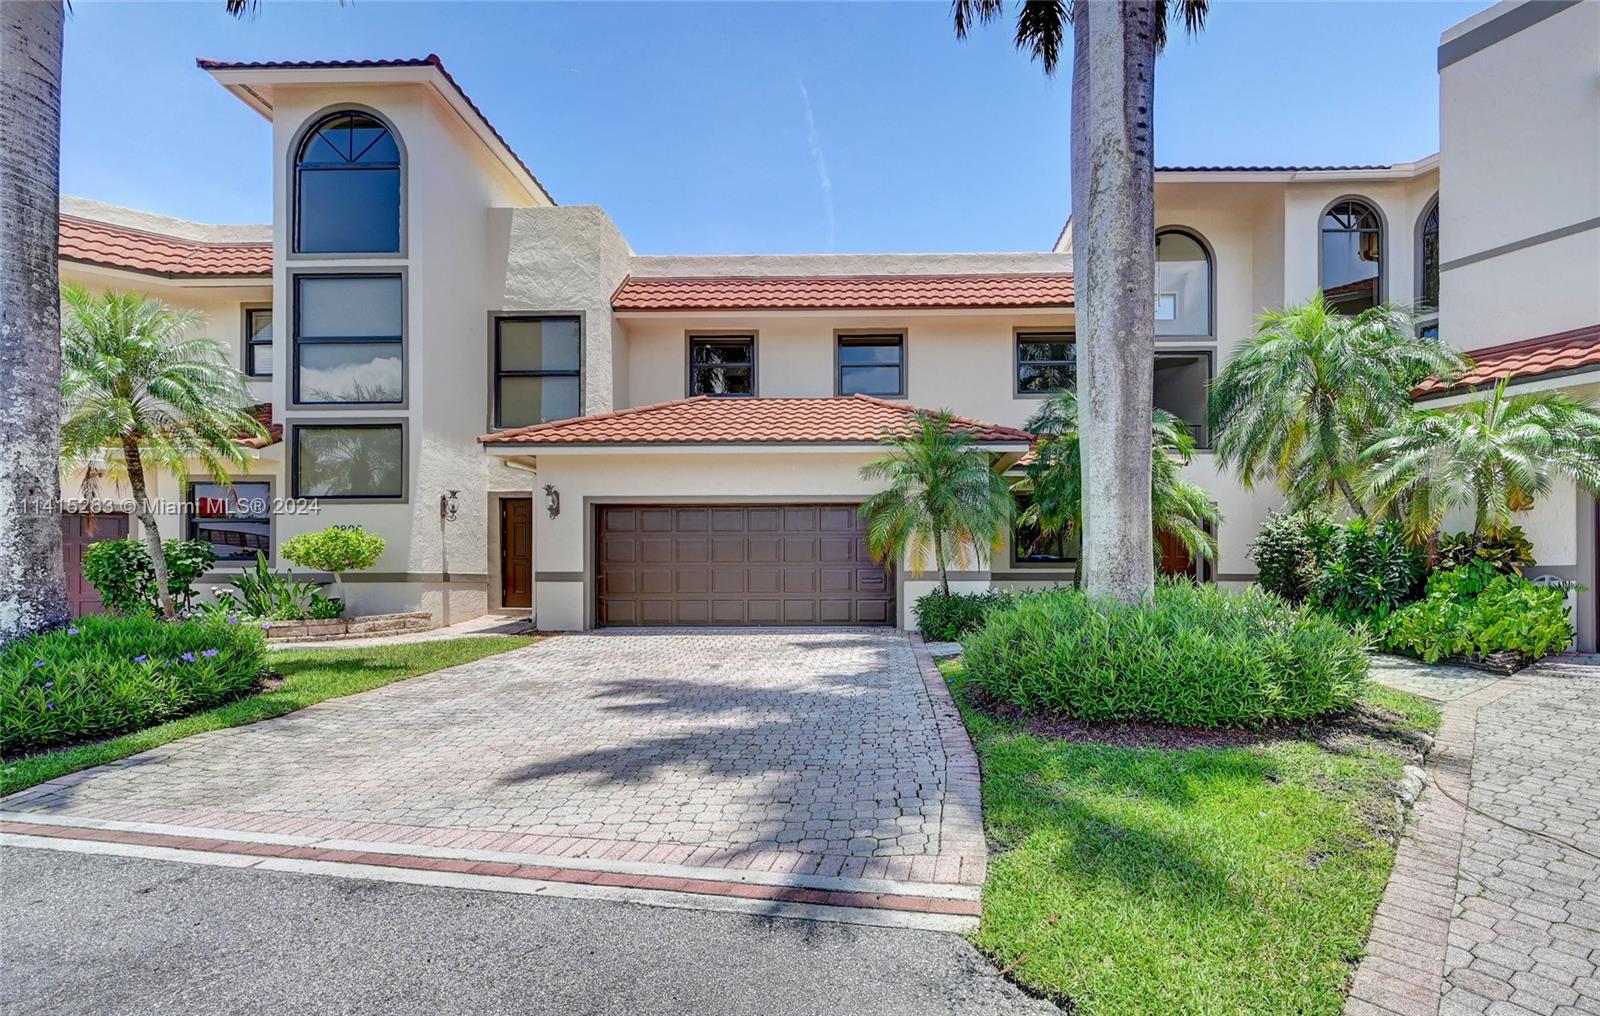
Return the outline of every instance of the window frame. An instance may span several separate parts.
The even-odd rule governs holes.
[[[1011,495],[1013,503],[1013,513],[1007,532],[1009,563],[1010,568],[1044,572],[1076,571],[1081,561],[1082,548],[1080,539],[1079,555],[1075,557],[1063,557],[1047,560],[1033,560],[1019,556],[1020,541],[1018,537],[1019,522],[1024,506],[1022,502],[1025,497],[1031,499],[1031,492],[1013,490]],[[1065,538],[1059,535],[1053,539],[1061,540]]]
[[[288,279],[291,327],[288,337],[289,365],[291,372],[288,383],[290,405],[324,411],[388,409],[406,409],[409,405],[409,281],[407,272],[403,267],[368,270],[294,271]],[[368,336],[312,337],[310,344],[398,344],[400,348],[400,396],[398,400],[379,402],[325,401],[306,401],[300,395],[300,349],[303,339],[300,333],[301,307],[300,282],[305,279],[343,279],[373,277],[397,278],[400,283],[400,336]]]
[[[231,477],[226,485],[236,487],[240,484],[263,484],[267,489],[268,510],[264,516],[268,526],[266,558],[269,565],[276,565],[277,532],[275,522],[275,514],[270,507],[275,494],[276,480],[272,475],[247,475]],[[195,486],[202,483],[218,485],[215,478],[205,475],[190,475],[184,479],[184,500],[182,506],[182,530],[184,539],[199,540],[198,528],[202,520],[196,510]],[[248,558],[218,559],[212,568],[250,567],[254,565],[254,555]]]
[[[1378,221],[1378,269],[1376,278],[1378,284],[1375,306],[1383,304],[1388,298],[1388,285],[1390,246],[1388,242],[1389,224],[1378,202],[1359,194],[1345,194],[1327,203],[1316,220],[1317,284],[1316,293],[1325,297],[1325,233],[1330,232],[1325,225],[1328,215],[1339,205],[1347,203],[1359,203],[1370,211]],[[1337,232],[1350,232],[1345,229]]]
[[[908,338],[906,330],[882,329],[842,329],[834,331],[834,395],[839,398],[845,396],[843,381],[845,366],[840,355],[842,349],[848,346],[869,346],[883,344],[871,340],[892,340],[898,349],[899,355],[896,367],[899,382],[897,390],[894,394],[864,393],[867,397],[897,400],[906,399],[909,388],[907,370],[907,354]]]
[[[1437,329],[1440,312],[1438,304],[1439,292],[1442,281],[1442,247],[1435,250],[1434,258],[1435,288],[1435,302],[1431,306],[1425,303],[1427,280],[1424,240],[1428,219],[1439,214],[1440,196],[1436,192],[1425,204],[1417,221],[1414,246],[1416,253],[1415,292],[1415,308],[1418,318],[1418,329],[1420,334],[1430,327]],[[1442,219],[1438,223],[1438,230],[1442,235]]]
[[[1066,336],[1076,350],[1076,329],[1074,325],[1048,328],[1026,327],[1013,327],[1013,396],[1017,398],[1049,398],[1068,389],[1053,389],[1041,391],[1023,391],[1021,381],[1021,370],[1024,365],[1062,365],[1066,361],[1022,360],[1021,347],[1024,342],[1035,341],[1051,342],[1060,340],[1051,336]],[[1074,380],[1077,372],[1077,359],[1075,354],[1073,361]]]
[[[501,423],[501,380],[506,377],[574,377],[578,379],[578,417],[585,415],[587,403],[583,384],[586,362],[586,342],[587,326],[586,315],[580,311],[560,312],[556,311],[544,312],[507,311],[491,313],[490,317],[489,340],[489,430],[498,431],[520,428],[506,426]],[[578,367],[575,371],[506,371],[501,369],[501,323],[505,321],[541,321],[551,319],[572,319],[577,321],[579,338]]]
[[[1187,226],[1174,224],[1160,227],[1152,234],[1155,240],[1166,234],[1180,234],[1195,242],[1201,250],[1207,267],[1207,331],[1202,334],[1183,334],[1155,335],[1157,343],[1164,341],[1177,341],[1214,340],[1216,335],[1217,291],[1217,260],[1211,245],[1199,231]],[[1156,293],[1152,299],[1159,297],[1160,292],[1158,279]]]
[[[263,311],[274,316],[272,323],[275,337],[277,324],[273,305],[269,303],[247,303],[241,305],[242,336],[241,341],[241,368],[246,377],[254,381],[270,381],[274,376],[272,371],[263,373],[256,371],[255,352],[257,347],[264,346],[271,348],[273,344],[271,339],[265,342],[253,340],[252,318]]]
[[[410,469],[409,464],[409,419],[404,417],[376,417],[360,420],[326,419],[311,419],[289,423],[287,480],[291,498],[349,504],[409,504]],[[380,495],[360,494],[350,495],[304,494],[300,492],[300,469],[302,454],[300,439],[302,431],[328,429],[398,429],[401,437],[400,464],[400,493],[396,495]]]
[[[1152,362],[1152,375],[1155,371],[1155,360],[1165,356],[1204,356],[1206,365],[1206,389],[1204,394],[1208,396],[1210,384],[1216,379],[1217,350],[1200,347],[1183,347],[1167,348],[1157,347]],[[1211,440],[1212,436],[1209,431],[1209,420],[1201,425],[1206,431],[1206,440],[1202,443],[1191,427],[1191,436],[1196,438],[1196,453],[1210,453],[1214,451]]]
[[[289,183],[289,226],[287,260],[402,259],[408,257],[409,207],[408,195],[409,175],[409,154],[403,138],[391,119],[372,107],[357,103],[338,103],[324,108],[306,119],[287,148],[287,179]],[[330,252],[300,251],[300,229],[302,218],[301,153],[316,130],[329,120],[345,114],[359,114],[371,117],[384,125],[395,143],[398,155],[399,199],[397,249],[393,251],[369,252],[334,251]]]
[[[759,396],[759,332],[748,329],[732,329],[728,330],[696,330],[685,333],[685,397],[697,397],[702,394],[709,398],[754,398]],[[695,391],[695,366],[693,352],[697,342],[727,342],[731,340],[745,340],[750,348],[751,389],[749,393],[700,393]]]

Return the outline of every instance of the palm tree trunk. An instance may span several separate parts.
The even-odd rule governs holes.
[[[933,534],[934,549],[936,558],[936,565],[939,570],[942,594],[947,597],[950,595],[950,591],[943,547],[943,541],[941,533],[936,528]]]
[[[1338,487],[1352,509],[1360,518],[1365,519],[1370,516],[1350,485],[1347,479],[1341,476],[1336,481]]]
[[[1082,563],[1088,594],[1133,602],[1152,594],[1154,586],[1154,552],[1152,534],[1150,421],[1152,410],[1154,338],[1154,249],[1153,118],[1156,6],[1139,0],[1080,0],[1074,5],[1071,145],[1074,268],[1079,359],[1078,380],[1084,497]]]
[[[146,480],[140,452],[136,441],[126,440],[123,447],[131,491],[134,501],[134,511],[141,525],[153,567],[158,601],[163,617],[169,619],[175,618],[176,613],[168,586],[168,573],[161,538],[156,519],[148,498]]]
[[[57,255],[59,187],[60,102],[63,14],[61,3],[0,0],[0,171],[0,503],[8,512],[0,526],[0,643],[64,623],[68,617],[59,510],[60,342]]]

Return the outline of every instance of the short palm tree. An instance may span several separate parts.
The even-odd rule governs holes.
[[[1434,537],[1452,511],[1468,506],[1474,511],[1474,533],[1492,538],[1506,535],[1515,525],[1513,513],[1530,509],[1537,498],[1548,492],[1556,476],[1567,477],[1591,493],[1600,494],[1600,414],[1595,405],[1552,392],[1507,396],[1503,380],[1488,395],[1463,405],[1411,413],[1366,450],[1361,459],[1369,470],[1363,483],[1379,508],[1396,511],[1411,539],[1421,543]]]
[[[1064,391],[1051,398],[1028,420],[1026,427],[1040,438],[1022,486],[1029,492],[1029,503],[1019,520],[1046,536],[1081,536],[1083,493],[1078,399],[1073,391]],[[1205,489],[1180,477],[1180,467],[1191,459],[1196,447],[1189,425],[1168,411],[1153,410],[1150,434],[1151,458],[1152,545],[1156,534],[1165,532],[1178,540],[1195,559],[1216,560],[1217,540],[1208,527],[1215,528],[1223,519],[1215,502]]]
[[[1255,335],[1244,342],[1210,388],[1210,423],[1220,464],[1235,468],[1247,490],[1260,480],[1276,481],[1297,509],[1342,498],[1351,511],[1365,518],[1369,511],[1356,489],[1360,455],[1373,436],[1410,411],[1410,389],[1429,376],[1455,377],[1468,365],[1460,354],[1434,339],[1419,337],[1411,315],[1393,306],[1379,306],[1352,317],[1335,313],[1319,295],[1308,303],[1263,314]]]
[[[126,476],[153,563],[158,597],[165,616],[175,615],[167,583],[166,562],[148,492],[147,469],[151,464],[183,477],[189,460],[198,460],[218,482],[228,482],[230,467],[244,466],[249,456],[237,439],[243,436],[265,436],[265,430],[248,408],[246,378],[232,366],[224,349],[214,340],[189,337],[198,315],[173,310],[159,301],[135,293],[112,292],[96,296],[76,285],[63,286],[62,355],[62,458],[68,465],[85,466],[89,483],[101,475]]]
[[[948,565],[953,550],[957,563],[965,564],[970,550],[981,563],[1000,542],[1011,517],[1012,501],[1005,479],[993,470],[987,452],[974,445],[970,433],[956,428],[949,412],[919,413],[906,432],[886,432],[879,441],[890,449],[887,455],[860,468],[863,479],[887,482],[887,487],[867,500],[859,510],[867,522],[866,541],[869,552],[879,561],[909,558],[919,563],[926,560],[930,549],[939,573],[942,593],[949,594]]]

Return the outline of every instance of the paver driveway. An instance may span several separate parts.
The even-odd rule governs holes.
[[[575,634],[255,724],[201,735],[6,799],[5,811],[170,824],[625,860],[931,882],[979,882],[984,862],[974,772],[964,772],[965,734],[905,635],[896,632],[782,632]]]

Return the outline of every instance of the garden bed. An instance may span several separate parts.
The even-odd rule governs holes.
[[[347,618],[274,621],[264,626],[268,640],[275,642],[308,642],[371,637],[380,635],[407,634],[431,630],[434,626],[431,613],[423,611],[360,616]]]

